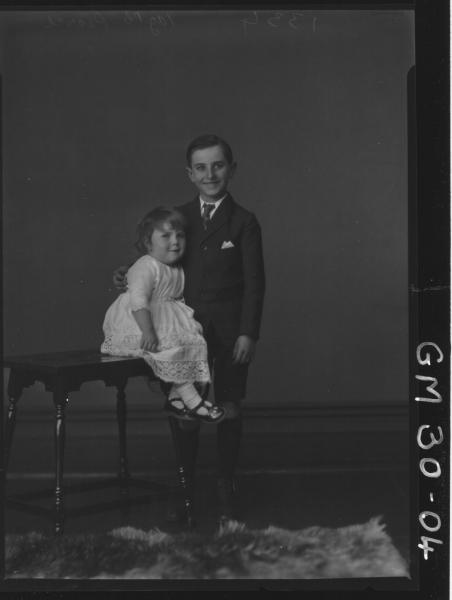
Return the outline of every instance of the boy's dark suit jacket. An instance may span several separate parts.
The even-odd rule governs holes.
[[[239,205],[228,195],[219,206],[205,230],[201,218],[199,197],[177,208],[187,218],[187,247],[183,262],[185,274],[185,302],[195,310],[195,317],[202,325],[205,331],[210,324],[224,344],[233,344],[239,335],[247,335],[257,341],[259,334],[265,286],[261,231],[258,221],[253,214]]]

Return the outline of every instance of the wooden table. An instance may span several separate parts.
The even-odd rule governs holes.
[[[11,369],[8,384],[9,403],[5,431],[5,443],[4,464],[7,471],[16,419],[17,404],[24,389],[38,381],[45,385],[45,389],[53,394],[53,401],[55,408],[54,436],[55,446],[55,487],[50,491],[54,496],[54,509],[55,533],[63,533],[65,516],[64,497],[63,480],[65,440],[65,409],[71,392],[78,391],[84,382],[103,380],[106,386],[114,386],[117,390],[117,400],[116,407],[119,435],[119,471],[118,478],[105,484],[118,483],[120,488],[120,507],[128,506],[128,487],[132,484],[148,487],[158,491],[167,491],[167,487],[150,482],[144,482],[131,478],[128,469],[126,450],[126,420],[127,414],[125,388],[130,377],[147,375],[155,379],[150,367],[140,358],[120,357],[104,355],[95,350],[85,350],[4,358],[3,365]],[[22,503],[17,495],[15,498],[7,498],[7,504],[20,509],[33,510],[30,505]],[[97,488],[104,484],[100,483],[73,486],[76,490]],[[183,466],[179,465],[179,476],[185,488],[185,478]],[[191,509],[191,499],[187,499],[186,504],[189,513]],[[47,509],[35,508],[34,512],[44,513]],[[33,497],[42,496],[50,492],[35,493]],[[84,514],[83,508],[70,514]],[[106,505],[99,505],[98,509],[106,508]],[[170,417],[170,424],[173,429],[174,425]],[[108,504],[116,506],[118,502]],[[32,494],[23,495],[31,498]]]

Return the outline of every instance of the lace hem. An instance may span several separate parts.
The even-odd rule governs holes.
[[[156,377],[164,381],[174,383],[188,383],[201,382],[206,383],[211,381],[209,368],[207,360],[201,358],[181,360],[159,360],[138,347],[141,336],[131,335],[123,338],[119,346],[114,344],[111,336],[106,337],[105,341],[101,344],[101,352],[109,355],[141,357],[152,369]],[[205,345],[205,341],[201,337],[202,343],[197,345]],[[171,349],[175,346],[171,345]]]
[[[167,362],[159,361],[148,355],[142,357],[152,369],[155,375],[160,379],[166,382],[177,383],[211,382],[209,367],[207,361],[179,361]]]

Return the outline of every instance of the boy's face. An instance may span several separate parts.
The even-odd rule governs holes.
[[[191,158],[191,166],[187,167],[187,172],[190,180],[194,183],[198,190],[202,199],[207,202],[214,202],[220,199],[226,194],[229,181],[233,176],[236,168],[236,163],[229,164],[225,157],[221,146],[214,146],[193,151]]]

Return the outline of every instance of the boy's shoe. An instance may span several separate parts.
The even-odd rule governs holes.
[[[237,518],[236,509],[236,485],[234,479],[222,478],[217,479],[218,514],[218,519],[220,524],[221,524],[228,520],[233,520]]]

